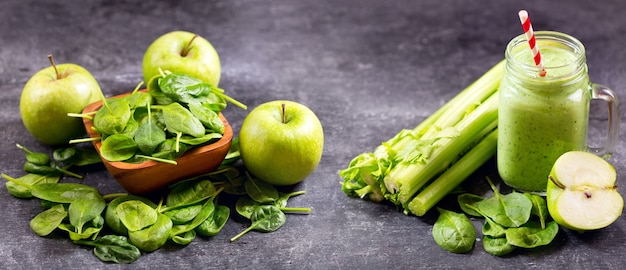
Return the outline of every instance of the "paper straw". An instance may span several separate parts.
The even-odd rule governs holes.
[[[541,59],[541,56],[535,37],[528,13],[526,10],[521,10],[518,14],[520,20],[526,37],[528,41],[531,50],[533,54],[533,58],[536,66],[540,68],[541,70],[539,74],[542,77],[546,75],[545,69]]]

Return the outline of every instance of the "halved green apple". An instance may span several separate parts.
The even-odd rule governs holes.
[[[573,230],[581,231],[601,229],[611,224],[621,216],[625,201],[617,190],[615,169],[609,162],[591,153],[580,151],[572,151],[564,154],[558,158],[552,168],[547,186],[546,196],[549,213],[558,224]]]

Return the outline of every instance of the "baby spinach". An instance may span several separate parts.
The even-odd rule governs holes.
[[[549,215],[546,202],[544,198],[540,196],[535,194],[525,193],[525,195],[529,198],[532,203],[532,205],[531,214],[539,218],[540,224],[542,229],[546,227],[546,221],[549,217]]]
[[[526,248],[532,248],[540,246],[549,244],[556,236],[559,229],[558,224],[554,221],[549,222],[545,228],[546,229],[542,229],[540,223],[531,221],[521,227],[517,228],[509,228],[506,233],[506,238],[508,242],[512,245],[519,247]]]
[[[476,203],[478,209],[487,216],[499,224],[506,227],[519,227],[528,221],[532,207],[532,203],[528,197],[523,194],[514,191],[505,195],[501,194],[488,177],[487,179],[494,193],[491,197]]]
[[[103,198],[99,198],[84,200],[76,200],[70,203],[68,209],[68,213],[70,224],[75,227],[75,232],[79,234],[83,234],[83,227],[86,223],[91,221],[97,217],[101,215],[102,211],[106,208],[106,203]]]
[[[158,85],[161,92],[170,99],[175,102],[192,103],[199,103],[204,101],[211,91],[211,86],[205,83],[201,80],[184,74],[179,74],[171,73],[166,75],[158,80]]]
[[[156,148],[162,143],[166,140],[166,135],[165,131],[156,124],[149,120],[147,122],[139,126],[134,136],[134,139],[140,151],[144,153],[149,154],[153,153]]]
[[[205,133],[205,129],[202,123],[188,110],[184,107],[178,103],[170,103],[172,104],[154,106],[154,109],[159,109],[163,114],[163,119],[169,132],[186,134],[190,135],[194,137],[202,137]]]
[[[118,98],[111,98],[109,99],[103,100],[103,105],[96,113],[93,119],[93,126],[101,133],[108,134],[115,134],[123,132],[131,116],[131,111],[129,103],[126,99]]]
[[[182,135],[179,141],[182,143],[190,145],[202,145],[210,142],[214,140],[218,140],[218,139],[222,138],[222,135],[218,133],[207,133],[201,137],[183,136]]]
[[[167,241],[170,237],[170,231],[173,225],[170,219],[166,216],[162,214],[158,214],[156,222],[149,226],[143,229],[136,231],[129,231],[129,238],[131,243],[138,247],[141,251],[151,252],[156,250],[163,246]]]
[[[56,174],[54,175],[46,175],[34,174],[30,173],[15,179],[29,186],[41,183],[56,183],[60,181],[61,175]],[[32,198],[33,196],[30,188],[17,184],[14,182],[9,181],[5,183],[7,189],[12,196],[19,198]]]
[[[174,225],[183,224],[188,222],[198,215],[203,208],[203,204],[197,203],[199,204],[195,204],[187,206],[177,208],[163,212],[163,214],[169,217],[172,221]]]
[[[474,228],[469,219],[464,214],[458,213],[440,208],[436,208],[440,214],[433,226],[432,230],[432,234],[435,241],[439,246],[448,251],[455,253],[465,253],[471,250],[474,246],[476,235]]]
[[[134,156],[138,149],[137,143],[129,136],[125,134],[114,134],[107,137],[103,141],[100,150],[101,156],[110,161],[123,161],[129,159]]]
[[[515,246],[511,245],[505,237],[496,237],[485,235],[483,239],[483,247],[486,252],[493,255],[498,256],[503,256],[513,252],[516,248]]]
[[[166,198],[166,209],[173,209],[178,207],[185,206],[197,203],[209,198],[217,195],[217,191],[214,185],[211,181],[204,179],[196,181],[188,181],[182,182],[173,187],[173,188],[168,194]]]
[[[279,196],[277,189],[272,185],[258,179],[254,178],[247,174],[247,179],[244,185],[245,190],[248,195],[252,199],[260,203],[271,203],[277,200]]]
[[[230,208],[226,206],[222,205],[216,205],[215,211],[201,224],[195,228],[196,232],[202,235],[207,236],[214,236],[219,233],[226,223],[230,215]]]
[[[171,236],[172,241],[177,244],[182,245],[187,245],[191,243],[194,240],[196,236],[196,232],[195,230],[191,230],[182,233]]]
[[[270,232],[278,230],[286,221],[286,217],[284,213],[277,207],[273,205],[260,205],[262,206],[256,207],[250,218],[252,224],[242,232],[230,239],[231,242],[235,241],[245,234],[252,230],[257,230],[263,232]]]
[[[189,103],[188,106],[191,113],[209,130],[219,134],[223,134],[225,127],[223,122],[217,113],[206,106],[199,103]]]
[[[469,215],[477,217],[481,217],[484,216],[477,211],[476,210],[476,203],[477,203],[484,200],[484,198],[480,196],[470,193],[462,193],[457,197],[457,201],[461,209],[464,212]]]
[[[211,216],[215,210],[215,205],[213,200],[207,200],[202,207],[201,211],[188,223],[179,225],[175,225],[173,226],[170,234],[173,236],[181,235],[188,232],[193,231],[197,227],[202,224],[205,220]]]
[[[130,232],[134,231],[138,231],[142,229],[152,225],[157,222],[158,215],[157,211],[150,206],[139,200],[130,200],[119,203],[116,208],[115,211],[121,222],[128,230]]]
[[[81,240],[73,241],[77,244],[92,246],[94,247],[94,254],[102,261],[108,261],[118,263],[129,264],[137,260],[141,256],[141,252],[137,247],[130,243],[125,236],[110,235],[106,235],[95,240]]]
[[[108,227],[112,229],[115,232],[122,235],[128,235],[128,229],[124,225],[117,214],[116,210],[118,205],[123,202],[136,200],[140,201],[154,209],[157,207],[153,202],[146,198],[138,196],[132,195],[124,195],[116,198],[110,201],[105,211],[105,221]]]
[[[63,221],[67,217],[68,213],[67,212],[62,204],[56,204],[56,205],[40,213],[36,216],[30,221],[30,227],[37,235],[41,236],[45,236],[53,232]]]
[[[50,163],[50,159],[48,155],[46,153],[38,152],[34,152],[23,146],[19,144],[16,144],[17,147],[22,150],[26,153],[25,155],[27,162],[38,165],[47,165]]]
[[[66,165],[80,166],[84,166],[101,163],[102,162],[101,158],[94,148],[70,147],[66,147],[64,148],[59,148],[54,150],[53,155],[53,159],[58,162],[62,163]]]

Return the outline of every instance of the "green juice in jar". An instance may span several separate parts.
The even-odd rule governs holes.
[[[565,152],[575,150],[585,150],[587,141],[587,130],[590,98],[589,82],[583,49],[579,52],[554,40],[542,40],[537,38],[538,44],[547,74],[543,77],[539,75],[539,70],[534,64],[531,52],[527,45],[523,43],[507,47],[505,74],[501,82],[499,93],[498,153],[497,158],[498,171],[505,184],[521,191],[541,193],[545,192],[549,173],[556,159]]]

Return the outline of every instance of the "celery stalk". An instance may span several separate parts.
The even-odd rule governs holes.
[[[442,173],[451,166],[483,138],[497,126],[497,92],[504,67],[504,60],[495,65],[483,75],[451,99],[412,130],[404,129],[388,140],[382,143],[372,152],[363,153],[355,157],[346,168],[338,173],[343,178],[342,189],[347,195],[375,201],[387,200],[406,208],[413,197],[436,176]]]
[[[425,162],[404,164],[397,166],[389,173],[389,177],[384,180],[389,181],[394,181],[394,184],[399,187],[397,199],[400,204],[408,203],[417,192],[421,188],[434,177],[442,172],[467,149],[478,142],[485,134],[497,126],[498,104],[498,95],[492,95],[487,101],[460,121],[455,127],[458,132],[458,136],[438,140],[432,153]]]
[[[456,187],[460,184],[483,164],[495,155],[497,146],[497,129],[495,129],[468,152],[452,166],[420,192],[408,205],[408,209],[413,215],[422,216]]]

